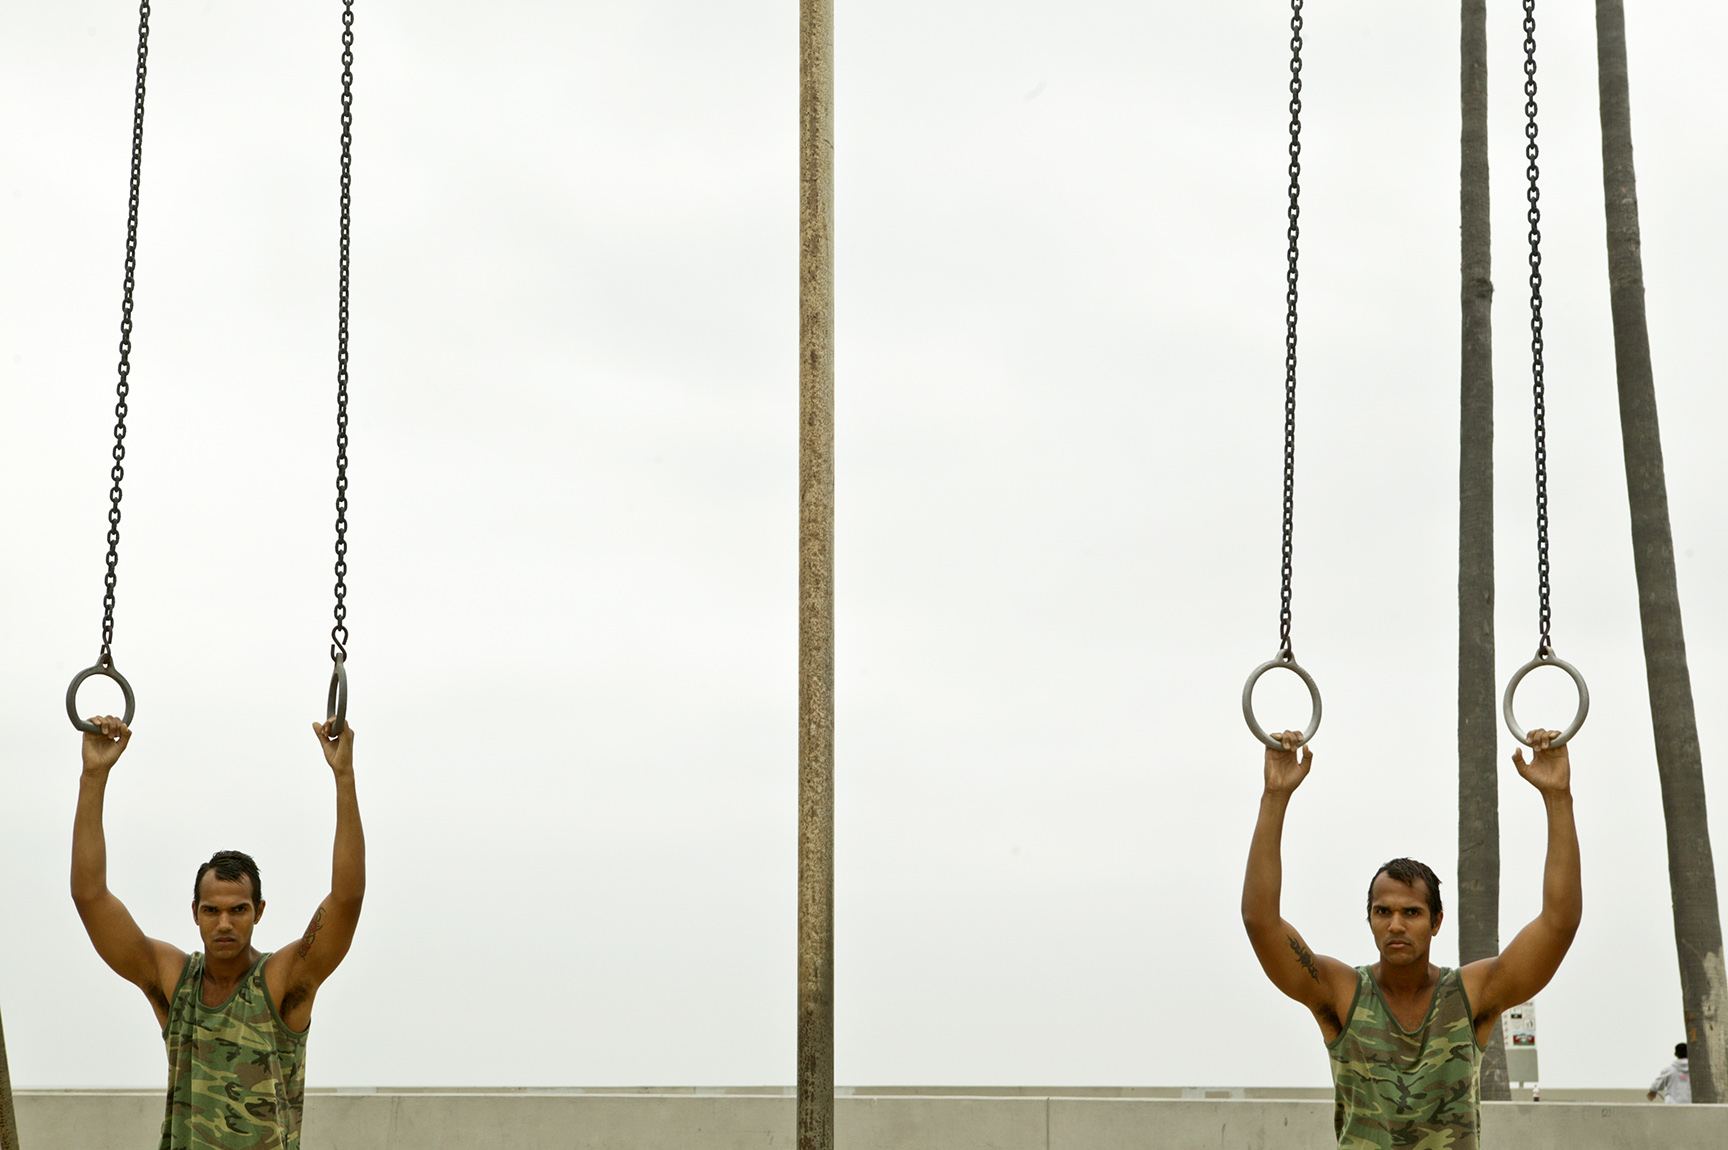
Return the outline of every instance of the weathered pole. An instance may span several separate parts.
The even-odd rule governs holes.
[[[1457,732],[1459,773],[1457,913],[1460,965],[1498,955],[1499,845],[1495,640],[1492,304],[1486,0],[1461,0],[1461,150],[1460,154],[1461,314]],[[1481,1066],[1481,1098],[1493,1101],[1510,1100],[1506,1061],[1498,1024]]]
[[[0,1150],[19,1150],[19,1141],[17,1131],[14,1106],[4,1039],[3,1022],[0,1022]]]
[[[797,1150],[832,1150],[834,1078],[834,866],[834,671],[833,580],[834,566],[833,61],[832,0],[800,0],[800,300],[799,673],[799,810],[797,1089]]]
[[[1609,272],[1619,401],[1642,632],[1658,771],[1664,810],[1672,900],[1693,1100],[1702,1104],[1728,1100],[1728,990],[1713,857],[1709,837],[1700,744],[1686,658],[1646,318],[1632,138],[1624,15],[1622,0],[1596,0],[1599,88]]]

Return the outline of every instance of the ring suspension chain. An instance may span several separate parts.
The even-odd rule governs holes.
[[[1291,607],[1297,358],[1300,161],[1301,65],[1303,0],[1292,0],[1291,32],[1290,99],[1287,230],[1288,244],[1287,261],[1286,375],[1280,630],[1280,656],[1288,661],[1293,658],[1291,647]]]
[[[1572,680],[1578,692],[1578,708],[1572,721],[1546,744],[1549,749],[1561,747],[1580,729],[1588,715],[1590,700],[1587,683],[1577,669],[1554,653],[1551,642],[1550,567],[1549,555],[1544,352],[1540,219],[1538,123],[1535,0],[1523,0],[1524,20],[1526,139],[1530,308],[1539,601],[1539,646],[1534,658],[1512,676],[1502,696],[1502,714],[1507,727],[1516,740],[1530,746],[1529,731],[1513,712],[1517,687],[1532,670],[1550,666],[1564,671]]]
[[[1545,424],[1545,393],[1539,188],[1535,21],[1534,0],[1523,0],[1524,20],[1526,138],[1529,262],[1534,428],[1534,446],[1539,592],[1540,652],[1551,652],[1550,568],[1548,530],[1547,468]]]
[[[351,178],[353,47],[353,2],[345,0],[343,13],[342,58],[340,209],[337,382],[337,455],[334,584],[334,623],[331,633],[331,656],[334,663],[345,663],[349,633],[346,623],[346,563],[348,431],[349,335]]]
[[[107,539],[106,571],[104,582],[102,637],[99,666],[111,666],[118,555],[128,402],[140,194],[150,6],[148,0],[140,3],[126,244],[115,413],[114,443]]]
[[[1298,322],[1298,278],[1300,217],[1301,125],[1303,0],[1291,0],[1290,30],[1288,175],[1285,364],[1286,372],[1280,622],[1279,648],[1275,656],[1255,669],[1245,683],[1242,696],[1243,716],[1251,732],[1272,751],[1286,750],[1280,738],[1267,734],[1254,714],[1253,689],[1264,674],[1276,668],[1298,675],[1308,690],[1312,705],[1309,723],[1300,736],[1304,743],[1313,738],[1322,718],[1321,693],[1313,678],[1294,658],[1291,640],[1291,616]]]

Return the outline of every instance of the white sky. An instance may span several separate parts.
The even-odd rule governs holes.
[[[794,1078],[796,287],[796,3],[370,1],[357,17],[351,578],[353,708],[371,887],[355,950],[318,1001],[311,1084],[782,1084]],[[1316,1028],[1259,975],[1236,914],[1261,758],[1237,711],[1242,677],[1275,649],[1281,428],[1286,5],[882,0],[838,6],[838,1079],[844,1083],[1324,1084]],[[333,788],[309,733],[328,678],[339,7],[209,1],[155,6],[116,651],[139,696],[137,735],[109,790],[110,881],[148,932],[191,948],[190,876],[213,849],[250,849],[265,868],[263,945],[293,940],[326,886]],[[1457,17],[1453,5],[1309,4],[1295,643],[1326,692],[1327,720],[1288,831],[1286,912],[1320,951],[1371,960],[1360,900],[1373,867],[1399,853],[1429,860],[1454,895],[1457,402]],[[0,643],[0,999],[16,1085],[157,1085],[162,1059],[147,1004],[96,959],[65,892],[78,745],[61,708],[66,680],[97,653],[136,7],[119,1],[0,6]],[[1556,647],[1590,676],[1594,709],[1573,755],[1588,910],[1571,958],[1538,1002],[1545,1083],[1643,1086],[1682,1034],[1661,819],[1638,629],[1608,321],[1591,6],[1544,5],[1541,67]],[[1728,852],[1728,780],[1713,736],[1728,692],[1722,290],[1726,10],[1666,0],[1628,10],[1648,301],[1679,573],[1718,849]],[[1518,5],[1492,4],[1501,677],[1535,649]],[[1537,797],[1505,770],[1503,939],[1536,912],[1543,828]]]

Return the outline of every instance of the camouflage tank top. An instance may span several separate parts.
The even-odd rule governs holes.
[[[1340,1150],[1478,1150],[1479,1106],[1478,1071],[1482,1052],[1476,1043],[1471,1009],[1458,969],[1443,968],[1427,1015],[1416,1031],[1406,1031],[1392,1015],[1369,968],[1359,966],[1357,990],[1343,1032],[1328,1046],[1335,1089],[1335,1129]]]
[[[171,1000],[167,1025],[163,1032],[169,1063],[169,1085],[159,1150],[298,1150],[304,1093],[305,1032],[294,1032],[282,1021],[266,985],[264,969],[269,953],[259,958],[229,1000],[213,1008],[202,1002],[203,954],[190,954]]]

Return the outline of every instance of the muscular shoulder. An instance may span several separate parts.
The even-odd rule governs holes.
[[[182,981],[192,961],[192,956],[169,943],[151,939],[152,956],[156,972],[156,985],[143,988],[153,1002],[158,1002],[165,1010]]]
[[[1470,963],[1457,969],[1457,978],[1475,1019],[1480,1022],[1491,1015],[1496,1018],[1506,1008],[1489,1002],[1490,986],[1495,960],[1491,958]]]
[[[265,957],[263,965],[265,981],[273,999],[280,1002],[284,994],[296,979],[296,957],[291,948],[283,948],[270,953]]]
[[[185,977],[192,960],[191,956],[168,943],[150,939],[155,979],[148,982],[140,980],[137,984],[150,1003],[160,1025],[167,1026],[172,1009],[173,999]]]

